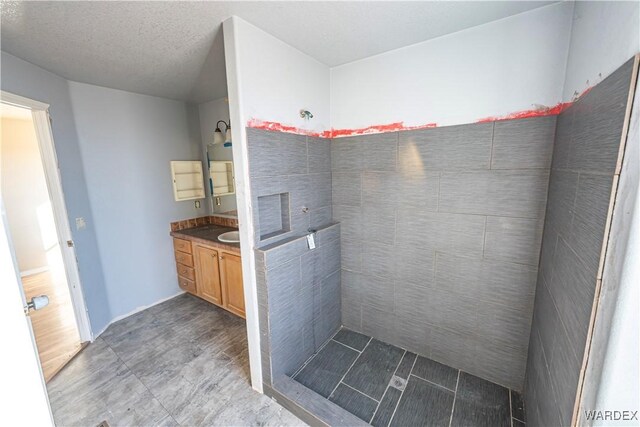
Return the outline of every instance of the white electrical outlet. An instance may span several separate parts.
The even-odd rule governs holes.
[[[81,230],[86,228],[86,223],[84,218],[83,217],[79,217],[75,219],[76,227],[77,230]]]

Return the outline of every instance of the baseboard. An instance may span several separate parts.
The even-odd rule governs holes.
[[[167,301],[181,295],[186,292],[181,290],[177,293],[173,295],[159,300],[151,304],[144,306],[137,307],[137,308],[126,314],[121,315],[116,317],[109,322],[99,333],[93,335],[92,342],[108,329],[108,327],[117,322],[149,308]]]
[[[20,272],[20,277],[25,277],[49,271],[49,266],[45,266],[37,268],[36,268],[23,271]]]

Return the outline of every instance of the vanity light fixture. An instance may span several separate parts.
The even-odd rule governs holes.
[[[214,132],[213,145],[222,144],[226,147],[230,147],[232,140],[230,122],[228,123],[223,120],[219,120],[216,125],[216,128]],[[224,125],[225,128],[224,135],[221,129],[220,122]]]

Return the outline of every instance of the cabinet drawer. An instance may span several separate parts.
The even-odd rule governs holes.
[[[186,279],[193,281],[195,280],[195,272],[194,268],[178,263],[177,265],[177,269],[178,275]]]
[[[178,263],[189,267],[193,267],[193,259],[192,255],[187,253],[176,251],[175,252],[175,258]]]
[[[191,293],[196,294],[196,286],[194,281],[186,279],[187,278],[182,277],[178,277],[178,281],[180,288],[186,291]]]
[[[192,253],[191,243],[190,241],[177,238],[173,238],[174,246],[175,250],[178,251],[190,254]]]

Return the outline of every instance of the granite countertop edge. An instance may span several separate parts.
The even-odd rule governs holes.
[[[219,235],[231,231],[239,231],[235,228],[216,225],[204,225],[202,226],[194,227],[170,232],[170,235],[174,237],[201,243],[224,249],[238,253],[240,253],[240,243],[225,243],[221,242],[217,239]]]

